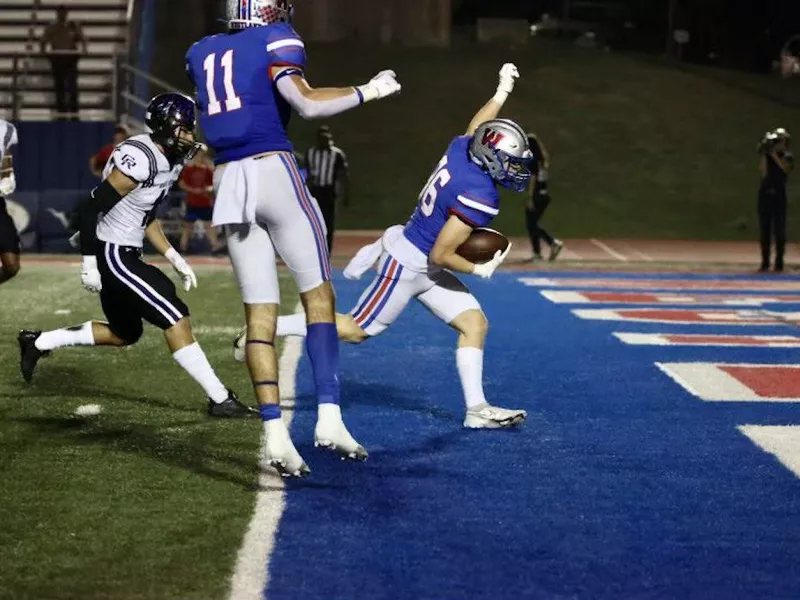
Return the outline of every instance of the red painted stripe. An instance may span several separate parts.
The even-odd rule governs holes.
[[[377,292],[360,316],[355,319],[356,322],[359,326],[368,319],[371,313],[381,301],[391,283],[393,277],[397,270],[398,264],[395,259],[391,259],[392,262],[386,277],[377,291]]]

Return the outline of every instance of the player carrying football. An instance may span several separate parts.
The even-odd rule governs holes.
[[[196,86],[204,135],[216,153],[214,226],[226,225],[229,253],[240,287],[247,325],[246,355],[263,422],[265,461],[287,476],[303,476],[309,469],[295,448],[281,418],[274,337],[280,297],[275,255],[280,254],[297,283],[307,318],[307,351],[312,364],[319,404],[315,437],[316,445],[334,450],[347,458],[364,460],[368,453],[351,437],[342,420],[339,403],[340,389],[337,375],[339,354],[330,264],[326,243],[326,234],[319,207],[302,180],[286,130],[292,108],[303,118],[325,118],[401,91],[392,71],[383,71],[364,86],[339,88],[312,88],[303,76],[306,60],[303,42],[290,24],[293,7],[287,0],[228,0],[229,34],[206,37],[192,46],[186,56],[188,75]]]
[[[531,176],[529,168],[532,156],[525,133],[515,122],[496,117],[514,86],[519,71],[513,64],[502,66],[497,93],[472,119],[465,134],[454,139],[421,193],[417,208],[406,225],[390,227],[380,240],[361,249],[345,270],[345,277],[358,278],[378,260],[378,274],[349,315],[337,315],[337,330],[342,341],[359,343],[382,332],[393,323],[413,297],[459,333],[456,361],[466,404],[465,428],[503,428],[520,424],[526,417],[525,410],[510,410],[490,405],[485,398],[482,385],[483,349],[489,324],[477,300],[453,272],[477,275],[488,280],[506,257],[511,245],[484,264],[474,264],[456,253],[475,227],[486,227],[499,212],[498,185],[520,192],[525,190]],[[303,315],[279,317],[277,335],[305,335]]]
[[[14,125],[8,121],[0,120],[0,285],[16,276],[20,268],[20,239],[15,225],[7,210],[5,197],[14,192],[16,188],[16,183],[13,166],[12,147],[18,143],[17,131]]]
[[[148,104],[145,123],[152,133],[133,136],[116,147],[104,169],[103,180],[77,208],[80,227],[80,246],[83,257],[81,280],[88,291],[99,292],[102,307],[108,322],[90,321],[78,326],[46,332],[22,330],[18,337],[21,356],[20,365],[23,378],[29,382],[39,359],[55,349],[68,346],[127,346],[136,343],[143,333],[143,319],[163,330],[166,342],[174,358],[205,391],[208,397],[208,414],[215,417],[240,417],[253,415],[218,378],[193,335],[187,307],[177,295],[175,285],[163,272],[141,260],[143,242],[145,235],[155,249],[167,258],[181,277],[186,291],[197,286],[195,274],[186,262],[171,246],[154,216],[158,204],[166,197],[188,160],[196,153],[199,147],[194,138],[195,106],[191,99],[180,94],[169,93],[157,96]]]

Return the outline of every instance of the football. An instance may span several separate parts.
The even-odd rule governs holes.
[[[505,251],[509,244],[508,239],[502,234],[494,230],[486,228],[475,228],[469,237],[457,250],[457,254],[475,264],[481,264],[487,262],[492,259],[497,251]]]

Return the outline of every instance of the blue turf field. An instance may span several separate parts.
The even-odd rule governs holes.
[[[707,361],[799,364],[797,349],[626,346],[610,335],[615,331],[705,333],[796,333],[792,327],[654,325],[579,320],[567,306],[550,303],[534,288],[521,285],[516,274],[503,273],[489,283],[469,281],[492,324],[485,371],[487,397],[498,404],[528,409],[530,418],[519,431],[464,431],[461,427],[463,408],[454,361],[455,335],[419,306],[413,305],[386,334],[359,347],[342,346],[342,377],[346,421],[372,454],[365,465],[343,464],[310,448],[315,415],[307,360],[298,372],[298,407],[292,433],[313,471],[310,480],[291,484],[270,569],[269,598],[404,600],[471,598],[499,600],[527,598],[800,598],[800,485],[794,474],[736,430],[737,424],[800,425],[800,406],[794,403],[704,402],[695,398],[653,366],[655,362]],[[366,282],[336,281],[340,308],[350,308]],[[800,310],[796,305],[782,305],[779,310]]]

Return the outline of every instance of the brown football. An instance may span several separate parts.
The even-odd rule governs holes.
[[[508,247],[509,243],[508,239],[502,234],[494,230],[486,228],[475,228],[469,237],[457,250],[457,254],[473,263],[478,264],[484,263],[492,259],[498,250],[503,251]]]

